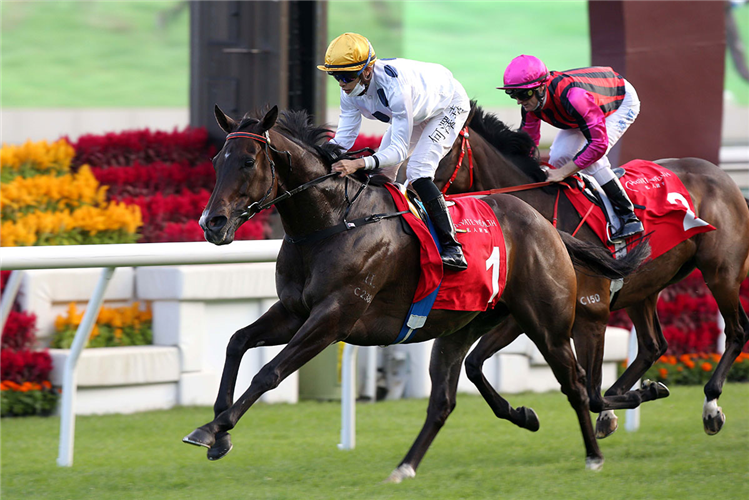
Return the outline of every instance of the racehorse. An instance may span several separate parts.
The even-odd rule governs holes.
[[[228,138],[213,160],[217,182],[200,220],[207,241],[219,245],[231,243],[237,228],[256,213],[273,205],[277,207],[286,235],[277,259],[276,284],[279,300],[254,323],[237,331],[230,340],[212,420],[186,436],[183,442],[209,448],[207,454],[211,461],[223,457],[232,448],[229,432],[257,399],[334,342],[374,346],[394,343],[406,316],[420,275],[418,241],[405,230],[389,190],[365,179],[341,178],[330,170],[330,155],[341,154],[337,146],[326,143],[329,130],[312,126],[305,112],[282,112],[277,126],[278,108],[274,107],[259,119],[246,116],[239,122],[215,108],[216,119]],[[571,351],[570,332],[574,318],[576,291],[575,271],[569,255],[611,276],[629,272],[644,259],[643,255],[622,266],[594,246],[563,237],[536,211],[515,197],[500,195],[486,198],[505,235],[507,258],[507,281],[498,305],[484,312],[434,310],[409,343],[435,339],[430,369],[432,388],[425,425],[407,455],[389,479],[394,482],[414,476],[417,466],[453,408],[462,359],[475,340],[511,314],[542,351],[577,414],[586,450],[586,468],[599,469],[603,462],[590,419],[583,372]],[[280,353],[257,373],[248,389],[233,404],[236,378],[242,355],[252,347],[287,344]],[[536,417],[532,410],[519,409],[531,426]],[[359,226],[367,218],[373,223]]]
[[[749,321],[739,299],[739,288],[749,269],[749,204],[731,178],[715,164],[697,158],[662,159],[656,162],[676,174],[683,183],[691,196],[697,216],[711,223],[718,230],[696,235],[642,266],[624,282],[623,287],[611,302],[609,280],[578,273],[578,301],[573,333],[578,360],[586,371],[591,410],[600,412],[596,427],[597,438],[607,437],[617,429],[617,419],[612,410],[637,407],[640,403],[669,395],[667,388],[659,383],[651,383],[634,391],[628,391],[668,348],[656,312],[657,297],[662,289],[681,280],[697,268],[701,271],[725,321],[726,348],[717,367],[704,389],[703,424],[706,434],[713,435],[720,431],[726,418],[717,403],[729,369],[749,339]],[[522,186],[545,181],[546,176],[533,156],[536,146],[527,134],[511,130],[497,118],[473,104],[468,143],[460,136],[440,164],[435,177],[438,187],[449,185],[448,193],[461,193]],[[616,382],[601,397],[601,372],[605,328],[611,310],[625,309],[636,328],[638,343],[637,357]],[[523,331],[511,318],[493,332],[484,336],[466,361],[467,374],[500,418],[508,418],[508,404],[491,387],[480,372],[484,361],[519,335]],[[562,231],[572,232],[581,224],[581,218],[565,196],[559,196],[559,186],[515,191],[514,195],[530,204]],[[601,243],[586,224],[579,229],[579,239]],[[581,298],[600,296],[600,301],[592,303]]]

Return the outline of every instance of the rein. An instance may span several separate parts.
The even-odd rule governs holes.
[[[271,168],[272,179],[270,187],[262,199],[251,204],[246,209],[239,217],[246,221],[261,211],[269,208],[279,202],[285,200],[330,178],[339,176],[339,172],[332,172],[316,178],[280,195],[268,201],[265,201],[270,195],[275,184],[275,164],[269,151],[270,150],[280,154],[286,154],[288,158],[289,169],[291,170],[291,153],[287,151],[279,151],[271,145],[268,131],[263,135],[246,132],[232,132],[227,135],[226,140],[241,138],[249,138],[265,144],[265,153]],[[402,215],[410,211],[404,211],[386,214],[375,214],[350,221],[346,220],[352,206],[362,192],[369,184],[370,179],[367,175],[367,179],[357,191],[353,198],[349,199],[348,190],[348,176],[345,180],[344,196],[347,206],[344,212],[343,221],[337,225],[317,231],[307,236],[294,239],[285,234],[284,239],[294,244],[314,242],[344,231],[386,219]],[[370,148],[365,148],[357,152],[368,150]]]
[[[227,135],[226,140],[241,138],[249,138],[265,144],[265,154],[270,164],[272,177],[271,185],[262,199],[251,204],[246,209],[240,216],[244,221],[248,220],[261,211],[269,208],[275,204],[326,180],[339,174],[335,172],[330,173],[303,184],[272,199],[266,202],[265,200],[269,197],[275,183],[275,164],[269,151],[270,150],[280,154],[286,154],[288,159],[289,169],[292,170],[291,154],[287,151],[279,151],[271,145],[268,131],[263,135],[246,132],[233,132]]]
[[[450,187],[456,178],[463,161],[467,149],[468,152],[469,172],[470,181],[469,184],[469,189],[473,184],[473,162],[472,149],[469,140],[469,133],[467,125],[460,131],[459,135],[462,137],[461,146],[461,151],[453,174],[441,190],[442,194],[446,194],[446,192]]]

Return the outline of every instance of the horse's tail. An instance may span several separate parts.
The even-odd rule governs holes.
[[[597,275],[612,279],[624,278],[633,272],[649,257],[651,249],[646,237],[637,245],[629,249],[628,253],[623,258],[615,259],[608,250],[600,245],[580,240],[563,231],[559,231],[575,268],[587,269]]]

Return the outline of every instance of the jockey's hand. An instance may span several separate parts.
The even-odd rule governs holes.
[[[547,171],[547,181],[556,183],[557,182],[561,182],[568,177],[580,171],[580,169],[572,161],[562,167],[557,169],[549,168]]]
[[[360,158],[353,160],[342,160],[335,162],[332,166],[332,171],[339,172],[342,177],[351,174],[364,167],[365,165],[364,159]]]

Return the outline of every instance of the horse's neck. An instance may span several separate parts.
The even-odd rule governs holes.
[[[343,210],[342,202],[344,198],[342,183],[337,182],[332,178],[308,188],[277,204],[276,206],[286,233],[293,237],[298,237],[335,224],[340,221]],[[327,167],[318,156],[289,139],[280,136],[278,140],[274,137],[274,147],[278,150],[291,152],[291,163],[289,167],[286,155],[275,153],[274,157],[277,164],[278,186],[276,197],[329,173]],[[354,180],[353,184],[358,185]]]
[[[480,138],[482,148],[480,149],[485,156],[485,164],[475,170],[475,190],[479,191],[497,188],[512,187],[531,183],[534,181],[510,160],[484,139]],[[479,137],[479,133],[474,135]]]

